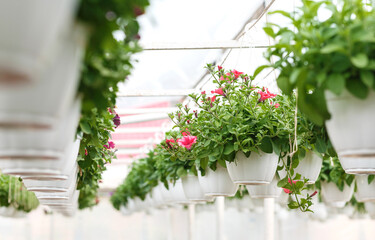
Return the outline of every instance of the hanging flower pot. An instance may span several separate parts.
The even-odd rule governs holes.
[[[34,192],[36,197],[41,201],[41,199],[47,200],[52,199],[59,200],[57,199],[64,200],[72,198],[73,195],[76,189],[77,183],[75,182],[71,182],[69,187],[68,189],[64,189],[64,192],[62,189],[58,189],[58,191],[56,191],[56,188],[47,189],[47,188],[42,189],[38,189],[37,191],[32,191]],[[43,190],[41,191],[38,190]]]
[[[365,205],[366,210],[372,219],[374,219],[375,217],[375,203],[373,202],[366,202],[364,203]]]
[[[0,27],[2,35],[0,42],[0,81],[15,82],[22,82],[37,81],[40,72],[44,70],[47,64],[56,54],[54,54],[57,43],[62,34],[70,25],[73,19],[76,0],[69,0],[58,2],[53,2],[46,0],[31,1],[23,0],[18,1],[0,1]]]
[[[186,196],[184,192],[184,191],[181,179],[179,179],[174,183],[176,184],[171,184],[169,185],[170,189],[169,189],[171,196],[171,203],[178,204],[190,204],[191,202]]]
[[[202,202],[213,201],[213,197],[205,196],[204,192],[201,187],[199,181],[198,177],[194,175],[189,174],[181,178],[182,182],[183,190],[187,199],[193,202]]]
[[[67,115],[76,97],[79,80],[79,76],[80,62],[83,51],[83,43],[77,39],[78,35],[82,35],[82,31],[77,28],[69,37],[60,43],[60,47],[59,54],[43,73],[38,83],[25,85],[11,86],[0,86],[0,126],[4,127],[8,129],[15,128],[26,128],[45,129],[52,128],[60,124],[60,120]]]
[[[164,204],[170,204],[172,200],[171,192],[168,190],[170,190],[170,186],[169,189],[166,188],[163,183],[159,183],[158,187],[160,191],[161,195],[163,199]]]
[[[267,184],[271,182],[275,174],[277,168],[278,160],[278,156],[275,154],[268,154],[260,151],[259,154],[253,151],[248,158],[242,151],[238,151],[236,155],[234,162],[226,162],[229,174],[233,182],[237,184],[250,185],[254,185]]]
[[[162,208],[166,205],[165,204],[160,188],[160,187],[164,187],[159,184],[160,185],[158,185],[152,189],[151,195],[154,203],[154,207],[158,208]]]
[[[200,185],[205,195],[214,197],[219,196],[234,196],[237,191],[238,187],[238,185],[233,183],[228,173],[228,170],[218,164],[216,170],[214,171],[208,168],[207,168],[205,176],[202,176],[200,171],[198,171],[198,177]]]
[[[120,207],[120,213],[121,211],[122,215],[127,216],[131,215],[132,211],[131,213],[131,210],[130,210],[126,207],[122,205]]]
[[[345,206],[346,202],[348,202],[351,198],[353,194],[354,190],[354,183],[350,186],[344,185],[344,188],[342,192],[338,187],[337,187],[335,183],[331,182],[321,182],[321,191],[323,201],[329,205],[335,207],[341,208]]]
[[[327,102],[328,108],[331,114],[331,119],[326,122],[326,126],[328,131],[329,136],[334,147],[338,154],[342,166],[346,172],[350,174],[375,174],[375,129],[373,126],[373,120],[375,116],[374,101],[375,103],[375,92],[370,90],[370,92],[367,98],[363,100],[353,97],[349,92],[345,91],[339,96],[336,96],[326,91]]]
[[[59,197],[53,196],[39,196],[38,199],[41,204],[49,206],[73,206],[78,200],[79,195],[79,191],[77,190],[75,190],[72,195],[66,198]]]
[[[280,196],[282,189],[278,187],[277,186],[277,182],[278,182],[276,177],[274,177],[274,179],[269,184],[257,185],[247,185],[246,187],[248,191],[251,198],[277,198]]]
[[[43,129],[23,128],[19,129],[9,128],[11,129],[0,128],[0,166],[4,174],[8,174],[20,176],[41,175],[57,175],[61,173],[65,166],[66,161],[65,156],[69,156],[72,150],[72,144],[74,140],[80,115],[80,101],[77,100],[69,113],[61,120],[59,125],[52,129]]]
[[[375,183],[373,180],[369,185],[368,182],[368,175],[357,175],[355,176],[357,187],[357,191],[355,194],[356,200],[360,202],[375,201]]]

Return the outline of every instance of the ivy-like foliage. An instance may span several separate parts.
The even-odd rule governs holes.
[[[259,70],[269,66],[280,71],[277,81],[279,87],[286,94],[290,94],[297,88],[299,108],[314,122],[321,125],[330,117],[326,103],[325,91],[329,91],[339,96],[345,89],[359,99],[365,99],[371,90],[375,89],[374,79],[375,67],[375,13],[372,7],[366,6],[365,1],[359,0],[320,1],[302,0],[303,5],[296,12],[290,13],[283,11],[276,11],[270,14],[280,14],[290,20],[291,26],[280,26],[274,23],[270,23],[263,29],[276,43],[269,48],[265,56],[271,64],[267,66],[261,66]],[[329,12],[328,19],[320,19],[318,13],[323,7]]]
[[[81,0],[77,18],[86,25],[89,31],[89,37],[83,64],[79,92],[82,97],[82,116],[79,127],[78,133],[82,138],[78,160],[80,170],[78,174],[78,190],[80,190],[79,203],[79,209],[94,206],[97,202],[95,200],[99,182],[106,163],[110,163],[112,158],[116,156],[112,152],[102,146],[107,145],[110,138],[110,134],[114,129],[115,125],[111,119],[115,116],[107,110],[114,108],[116,103],[116,94],[118,91],[118,83],[123,82],[130,73],[132,68],[133,54],[141,50],[137,43],[139,26],[136,17],[144,13],[145,7],[149,4],[148,0],[134,0],[128,1],[108,0],[104,1],[94,0]],[[126,37],[122,40],[116,40],[113,36],[114,31],[122,31]]]
[[[27,213],[35,209],[39,206],[39,202],[34,193],[28,191],[23,185],[19,178],[13,177],[8,175],[0,174],[0,207],[12,207],[19,211],[22,211]]]

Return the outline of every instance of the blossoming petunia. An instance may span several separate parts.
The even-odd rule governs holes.
[[[225,96],[224,92],[223,92],[222,88],[217,88],[219,89],[216,89],[213,91],[210,92],[214,94],[215,93],[219,94],[223,96]]]
[[[166,139],[166,143],[175,143],[175,141],[172,137],[171,139]]]
[[[86,157],[88,154],[88,152],[86,148],[85,149],[85,153]]]
[[[115,148],[115,143],[111,141],[108,141],[108,145],[102,145],[107,149],[111,149]]]
[[[273,94],[269,92],[267,88],[265,89],[262,90],[264,91],[259,90],[258,93],[259,93],[261,97],[260,96],[259,102],[262,102],[266,100],[266,99],[273,98],[277,96],[277,94]]]
[[[115,124],[116,128],[121,124],[121,120],[119,115],[117,113],[113,119],[113,123]]]
[[[212,103],[213,102],[216,100],[216,96],[214,96],[210,99]]]
[[[197,137],[195,136],[185,136],[182,138],[177,140],[179,146],[185,147],[188,150],[190,150],[193,144],[196,143]]]
[[[204,95],[207,93],[204,91],[202,91],[201,94]]]
[[[218,66],[218,67],[219,72],[222,68],[222,66]]]
[[[187,132],[182,132],[180,133],[184,136],[188,136],[191,135],[189,131],[185,131]]]
[[[278,103],[277,103],[273,105],[275,106],[273,107],[277,108],[281,105]]]
[[[234,75],[236,80],[237,79],[238,79],[239,76],[243,74],[243,72],[240,72],[234,69],[231,71]]]
[[[284,192],[290,194],[293,192],[289,189],[283,188]],[[289,178],[288,181],[289,184],[292,185],[292,182],[294,184],[298,181],[292,180]]]

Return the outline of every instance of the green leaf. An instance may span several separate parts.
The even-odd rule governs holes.
[[[234,145],[231,143],[227,143],[224,148],[223,154],[226,155],[228,155],[234,151]]]
[[[283,187],[287,185],[288,183],[289,185],[288,181],[288,177],[286,177],[282,179],[277,183],[277,186],[282,188]]]
[[[300,74],[302,70],[302,68],[295,68],[292,72],[290,76],[290,83],[294,84],[295,83],[296,83]]]
[[[374,76],[372,72],[370,71],[361,71],[360,74],[361,79],[363,83],[367,86],[371,88],[373,86],[374,82]]]
[[[89,124],[85,121],[81,121],[80,124],[80,126],[83,132],[87,134],[91,134],[92,132]]]
[[[291,83],[289,82],[289,78],[288,78],[284,76],[279,76],[277,79],[277,83],[279,88],[281,89],[284,94],[289,95],[292,93],[293,87]]]
[[[320,52],[323,54],[330,54],[334,52],[345,52],[345,50],[342,46],[342,45],[335,43],[331,43],[320,49]]]
[[[275,34],[272,28],[273,27],[264,27],[263,29],[267,35],[271,36],[270,37],[274,38]]]
[[[226,164],[225,160],[221,159],[220,158],[217,162],[223,167],[226,168]]]
[[[318,137],[317,136],[316,145],[315,143],[316,150],[320,153],[326,153],[327,149],[327,145],[326,145],[325,141]]]
[[[344,77],[340,74],[335,73],[330,75],[329,75],[327,79],[327,87],[329,90],[339,96],[345,87],[345,81]]]
[[[369,91],[369,88],[360,81],[355,80],[351,79],[350,78],[347,82],[347,87],[346,85],[347,90],[355,96],[361,99],[365,99],[368,95]]]
[[[367,55],[363,53],[360,53],[356,55],[351,57],[350,59],[353,65],[359,68],[363,68],[367,66],[369,61]]]
[[[257,68],[254,73],[253,75],[253,79],[254,78],[261,72],[266,68],[271,67],[268,65],[262,65],[258,67]]]
[[[368,184],[371,184],[375,177],[375,175],[369,175],[368,178]]]
[[[297,202],[295,201],[293,201],[289,203],[288,206],[290,209],[297,209],[299,206]]]
[[[263,152],[267,153],[271,153],[273,152],[273,148],[271,139],[268,137],[264,137],[266,138],[263,138],[259,146],[259,147]]]

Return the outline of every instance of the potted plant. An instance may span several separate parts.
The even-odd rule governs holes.
[[[375,187],[375,182],[373,182],[375,176],[373,175],[355,175],[356,188],[355,197],[358,202],[360,202],[375,201],[375,197],[374,193]]]
[[[332,206],[337,207],[344,207],[347,202],[352,198],[354,191],[354,175],[346,174],[341,166],[339,161],[337,157],[329,157],[323,160],[323,166],[318,180],[315,184],[318,189],[321,189],[321,195],[324,202]]]
[[[275,44],[269,48],[266,57],[272,64],[260,67],[257,72],[269,66],[280,71],[277,81],[279,87],[285,94],[291,94],[297,88],[299,109],[304,113],[314,122],[321,125],[325,122],[332,143],[346,172],[353,174],[370,174],[375,172],[375,154],[374,128],[372,127],[373,109],[375,99],[374,88],[374,77],[373,54],[375,34],[374,21],[374,10],[361,1],[341,0],[337,3],[324,1],[314,2],[303,0],[303,6],[294,13],[275,11],[290,19],[293,28],[283,27],[276,24],[270,24],[263,29],[270,37],[276,40]],[[318,11],[322,8],[326,8],[330,13],[328,18],[322,20],[318,15]],[[271,62],[271,58],[276,60]]]
[[[251,198],[278,198],[280,195],[283,189],[277,186],[278,180],[276,175],[270,184],[256,185],[246,185],[246,187],[248,191]]]

